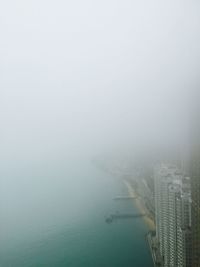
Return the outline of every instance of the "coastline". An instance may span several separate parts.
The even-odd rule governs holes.
[[[137,198],[133,200],[133,205],[137,208],[140,213],[144,213],[146,214],[143,218],[143,219],[145,223],[151,232],[155,230],[155,224],[151,217],[150,219],[149,212],[145,206],[145,205],[142,201],[140,197],[137,193],[136,191],[127,180],[123,180],[124,183],[127,188],[130,197],[135,197]]]

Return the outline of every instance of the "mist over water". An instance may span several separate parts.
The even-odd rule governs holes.
[[[100,258],[99,249],[106,253],[105,260],[111,259],[108,266],[123,266],[124,261],[137,262],[136,267],[150,265],[151,260],[144,239],[145,225],[137,222],[121,223],[108,230],[105,225],[104,218],[106,212],[113,210],[112,196],[124,190],[120,181],[112,179],[92,168],[91,159],[97,155],[112,154],[117,156],[127,154],[134,156],[143,152],[147,154],[164,152],[174,154],[179,153],[187,148],[190,131],[190,114],[195,92],[199,86],[200,49],[200,5],[198,1],[142,1],[78,1],[16,1],[10,0],[1,4],[0,13],[1,46],[0,55],[0,194],[0,255],[2,267],[16,266],[45,266],[90,266],[104,266],[105,262]],[[86,252],[85,247],[89,246],[88,251],[92,250],[92,243],[97,244],[99,239],[100,244],[94,253]],[[89,245],[83,241],[91,238],[89,229],[102,233],[102,240],[100,234],[93,234]],[[122,241],[127,242],[118,260],[114,258],[120,250]],[[81,251],[81,246],[84,251],[80,261],[74,259]],[[143,259],[135,257],[141,253],[145,255]],[[105,250],[109,250],[113,257],[109,257]],[[72,245],[71,253],[66,251]],[[133,228],[133,236],[129,233]],[[133,237],[138,233],[137,239]]]
[[[115,177],[114,178],[94,168],[89,161],[73,162],[69,165],[54,161],[54,164],[48,165],[48,162],[44,162],[39,165],[31,166],[13,171],[4,171],[4,176],[7,175],[7,180],[2,183],[3,190],[7,189],[7,194],[1,194],[1,239],[0,253],[1,257],[0,262],[2,266],[97,266],[121,266],[124,264],[127,266],[137,264],[137,266],[152,265],[151,258],[144,236],[147,229],[142,219],[122,221],[118,221],[111,225],[105,224],[105,217],[114,212],[134,212],[134,207],[132,202],[119,202],[113,201],[113,197],[120,194],[127,194],[126,189],[121,181]],[[18,182],[13,189],[12,184],[16,178]]]

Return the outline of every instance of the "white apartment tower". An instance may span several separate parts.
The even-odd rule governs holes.
[[[190,182],[189,178],[186,178],[174,167],[166,165],[160,165],[155,168],[155,205],[156,227],[156,233],[157,239],[162,261],[163,267],[191,267],[191,254],[190,250],[191,246],[191,230],[190,232],[191,224],[191,205]]]

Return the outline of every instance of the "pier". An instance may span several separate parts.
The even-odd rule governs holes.
[[[146,215],[145,213],[139,214],[141,213],[136,213],[132,214],[132,213],[121,214],[115,213],[117,214],[112,214],[105,219],[106,223],[111,223],[115,220],[120,219],[125,219],[136,218],[134,219],[142,217]]]

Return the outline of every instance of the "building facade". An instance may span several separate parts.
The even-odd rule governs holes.
[[[192,248],[193,256],[192,254],[193,263],[192,267],[200,267],[200,148],[196,147],[192,149],[190,164],[191,188],[192,194]]]
[[[189,178],[185,178],[175,167],[164,165],[159,165],[155,170],[155,207],[156,229],[156,235],[161,257],[162,262],[162,266],[167,267],[191,267],[191,203],[190,182]]]
[[[193,97],[190,99],[192,100],[191,105],[191,115],[189,125],[190,123],[189,132],[189,159],[188,161],[189,169],[188,173],[191,178],[192,206],[192,261],[193,259],[192,267],[200,267],[200,123],[199,116],[200,112],[199,103],[200,91],[198,87],[197,87]]]

